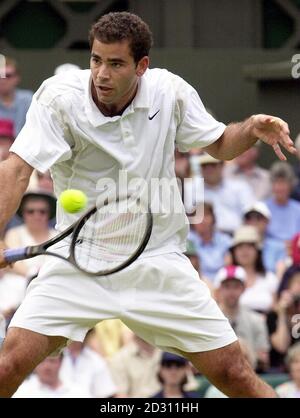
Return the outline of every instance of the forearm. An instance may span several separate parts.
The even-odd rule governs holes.
[[[204,149],[214,157],[221,160],[230,160],[236,157],[244,152],[250,148],[255,144],[258,139],[254,134],[253,129],[253,118],[252,116],[242,122],[234,123],[229,124],[220,138],[214,143]]]
[[[271,335],[271,341],[272,345],[275,349],[276,350],[281,353],[285,353],[287,350],[290,344],[291,340],[291,338],[289,330],[287,323],[287,318],[285,314],[279,314],[278,319],[277,328],[274,334]]]
[[[14,214],[19,206],[22,197],[27,188],[30,176],[33,169],[17,156],[14,153],[10,158],[4,161],[0,165],[0,197],[1,195],[0,204],[0,235],[3,237],[4,230],[8,222]]]

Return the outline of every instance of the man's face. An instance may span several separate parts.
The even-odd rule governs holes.
[[[225,280],[221,285],[219,289],[219,293],[220,301],[225,305],[230,308],[232,308],[237,307],[240,297],[242,294],[244,290],[244,285],[240,280],[236,279],[232,279],[228,280]]]
[[[246,214],[244,218],[245,224],[248,225],[254,226],[262,237],[265,235],[269,222],[269,220],[261,214],[255,211],[251,211]]]
[[[285,204],[289,198],[291,193],[292,187],[291,183],[287,180],[279,178],[275,180],[274,180],[272,184],[272,191],[275,201],[280,204]]]
[[[5,78],[0,78],[0,95],[5,95],[13,92],[17,86],[19,82],[19,76],[14,66],[7,65],[5,68],[5,72],[6,76]]]
[[[109,44],[103,43],[95,39],[93,43],[91,54],[90,65],[94,85],[98,102],[108,107],[115,106],[117,107],[121,104],[125,106],[127,102],[132,96],[137,86],[138,78],[143,75],[147,68],[149,62],[148,57],[144,57],[136,64],[131,53],[128,41],[126,40]]]
[[[206,163],[208,164],[203,164],[201,168],[202,172],[202,176],[203,176],[205,184],[209,185],[214,186],[218,185],[221,181],[223,176],[223,164],[221,163]]]
[[[41,382],[42,383],[46,385],[51,385],[56,384],[59,378],[59,372],[61,365],[61,359],[58,355],[58,357],[48,357],[44,360],[36,367],[35,371],[38,377]]]

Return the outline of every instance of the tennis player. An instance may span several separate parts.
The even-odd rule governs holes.
[[[35,94],[27,116],[27,121],[12,147],[10,157],[0,165],[0,226],[2,230],[17,209],[33,169],[44,172],[51,168],[56,194],[68,188],[82,189],[87,193],[90,206],[94,203],[99,192],[97,185],[99,179],[110,178],[117,182],[120,169],[126,171],[129,178],[140,177],[149,182],[154,178],[171,180],[174,176],[174,148],[184,152],[194,147],[201,147],[214,157],[223,160],[232,159],[252,146],[258,138],[271,145],[279,158],[284,159],[280,146],[294,154],[295,149],[289,135],[288,125],[278,118],[260,114],[252,116],[243,122],[225,126],[207,113],[195,89],[181,78],[164,69],[149,69],[149,52],[152,42],[152,35],[147,25],[136,15],[122,12],[104,15],[92,27],[90,33],[91,55],[90,70],[80,70],[52,77],[44,82]],[[40,271],[39,277],[31,282],[26,297],[11,322],[0,356],[0,396],[10,397],[27,375],[48,355],[65,344],[67,339],[82,341],[88,330],[101,320],[118,317],[140,337],[164,350],[183,355],[220,390],[230,397],[274,397],[274,391],[255,375],[242,355],[234,332],[189,261],[183,254],[188,227],[183,209],[181,214],[173,212],[154,215],[154,228],[147,249],[139,259],[123,271],[103,278],[92,278],[80,273],[68,263],[50,256]],[[63,229],[75,220],[74,215],[67,215],[58,208],[58,230]],[[179,190],[170,190],[173,199],[180,199]],[[2,256],[0,267],[6,266]]]

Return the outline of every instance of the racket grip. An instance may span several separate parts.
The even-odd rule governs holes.
[[[27,257],[27,249],[25,246],[24,248],[12,249],[7,249],[3,251],[3,257],[6,262],[10,264],[20,260],[26,259]]]

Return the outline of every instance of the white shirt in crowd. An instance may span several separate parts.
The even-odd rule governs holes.
[[[82,190],[87,194],[90,207],[103,191],[106,178],[112,179],[119,185],[119,170],[125,171],[129,182],[137,178],[145,180],[152,195],[159,190],[153,186],[153,179],[171,181],[175,184],[159,195],[168,198],[160,212],[154,215],[154,228],[145,254],[162,254],[185,249],[185,242],[189,224],[185,214],[178,187],[175,182],[174,149],[176,144],[180,151],[186,151],[195,147],[205,147],[216,141],[224,133],[225,125],[216,121],[205,109],[195,89],[179,77],[163,69],[149,69],[140,79],[136,96],[120,116],[106,117],[98,109],[91,96],[91,70],[70,71],[67,78],[64,74],[52,77],[46,80],[34,95],[27,117],[26,123],[10,150],[17,154],[29,164],[41,172],[47,171],[50,167],[54,183],[55,194],[59,195],[63,190],[72,188]],[[58,206],[57,219],[57,229],[62,230],[81,215],[67,214]],[[169,207],[169,198],[176,209],[177,213]]]
[[[92,398],[107,398],[117,394],[117,388],[113,381],[108,367],[104,359],[97,353],[88,347],[84,347],[78,357],[74,361],[67,348],[64,352],[64,355],[60,371],[60,375],[63,380],[75,383],[86,389]]]
[[[47,385],[43,384],[35,374],[33,374],[23,382],[13,396],[13,398],[89,398],[90,396],[84,387],[65,381],[61,381],[61,383],[58,387],[54,389]]]
[[[250,309],[262,312],[267,312],[271,309],[274,295],[278,287],[278,280],[275,274],[271,272],[267,272],[264,276],[262,275],[258,275],[255,282],[252,287],[247,287],[241,296],[240,301],[241,305],[248,307]]]

